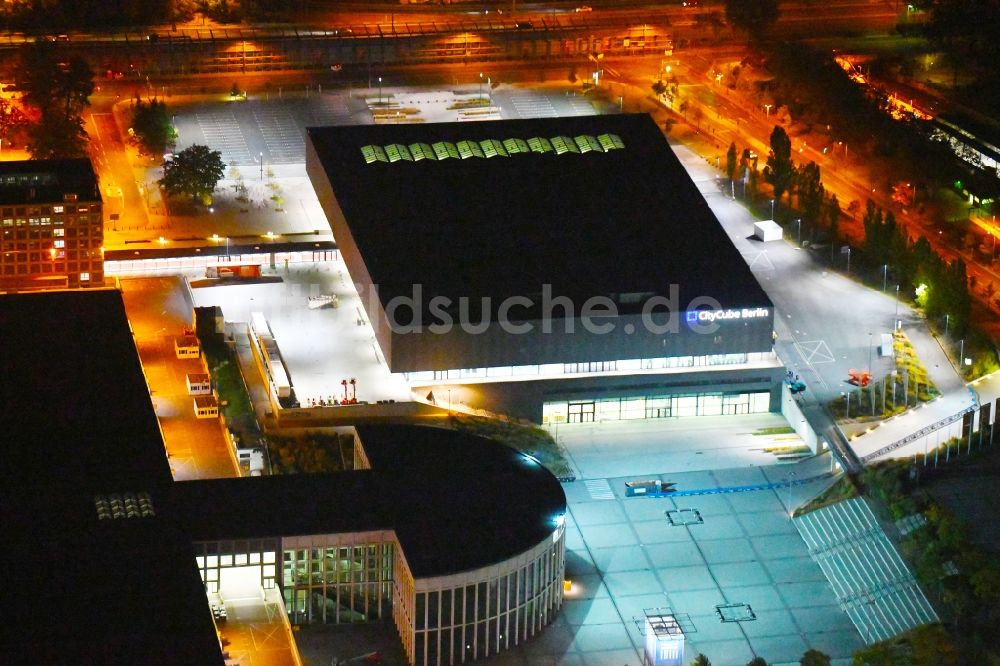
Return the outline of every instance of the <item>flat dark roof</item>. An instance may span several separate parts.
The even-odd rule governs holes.
[[[120,293],[111,289],[0,295],[0,430],[4,445],[4,464],[0,466],[0,499],[4,522],[4,602],[10,610],[0,630],[0,652],[9,664],[222,664],[222,658],[191,541],[395,529],[415,576],[433,576],[486,566],[518,554],[550,535],[567,504],[561,486],[548,471],[500,444],[448,430],[414,426],[367,426],[358,428],[373,470],[333,474],[174,482]],[[126,498],[148,497],[153,512],[133,517],[98,518]]]
[[[668,293],[670,284],[679,284],[682,308],[695,296],[713,296],[725,307],[770,306],[770,301],[649,115],[611,115],[466,123],[377,125],[307,128],[307,134],[383,303],[395,295],[410,295],[413,284],[422,284],[424,297],[539,295],[543,284],[553,285],[553,292],[581,300],[597,295]],[[364,146],[471,141],[589,136],[617,135],[623,148],[564,154],[531,152],[502,156],[366,163]]]
[[[560,483],[545,468],[512,449],[483,438],[446,429],[420,426],[360,425],[356,428],[373,469],[329,474],[294,475],[222,480],[190,481],[175,484],[173,512],[182,516],[194,540],[242,539],[394,529],[415,578],[446,575],[492,565],[516,555],[541,542],[556,529],[556,518],[566,513],[566,499]]]
[[[7,607],[0,650],[7,663],[58,664],[221,664],[222,659],[190,542],[170,515],[164,492],[173,484],[159,429],[119,292],[108,290],[0,295],[0,430],[4,444],[4,464],[0,466],[0,493],[4,515],[4,603]],[[95,497],[149,494],[156,516],[99,520]]]
[[[97,177],[88,158],[72,159],[34,160],[0,162],[0,205],[7,205],[62,202],[65,194],[75,194],[79,202],[102,201]]]

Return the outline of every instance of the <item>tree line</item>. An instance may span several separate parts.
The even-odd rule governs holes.
[[[951,333],[962,335],[968,330],[972,304],[966,265],[961,258],[946,260],[933,249],[925,236],[912,241],[891,211],[885,212],[868,199],[862,219],[863,241],[857,252],[856,269],[871,281],[898,284],[902,296],[914,298],[930,319],[947,316]],[[791,158],[791,142],[783,127],[775,126],[770,136],[770,149],[764,168],[760,169],[757,157],[749,148],[739,152],[734,142],[730,144],[726,157],[726,171],[733,197],[737,193],[736,182],[745,199],[753,203],[760,197],[760,179],[771,186],[775,217],[787,226],[795,219],[797,236],[810,242],[824,235],[830,247],[830,262],[835,260],[841,240],[839,227],[842,210],[835,194],[828,193],[823,185],[821,167],[813,162],[797,166]]]

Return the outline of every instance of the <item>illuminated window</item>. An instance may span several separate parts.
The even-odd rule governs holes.
[[[443,160],[449,158],[459,158],[459,152],[455,145],[449,142],[442,142],[435,142],[432,147],[438,160]]]
[[[457,146],[461,159],[466,159],[472,157],[477,157],[481,158],[485,157],[482,149],[478,143],[474,141],[463,140],[458,143]]]
[[[569,152],[579,153],[580,151],[573,139],[563,136],[552,137],[551,144],[557,154],[562,154]]]
[[[407,147],[401,144],[390,144],[385,147],[385,153],[391,163],[401,160],[414,161]]]
[[[598,136],[597,139],[605,151],[616,149],[624,149],[624,144],[619,136],[615,134],[606,133]]]
[[[552,144],[551,144],[548,139],[541,137],[533,137],[527,140],[528,145],[533,152],[540,153],[545,153],[553,151]]]
[[[527,142],[522,139],[516,138],[508,138],[503,141],[503,145],[509,154],[528,153],[531,149],[529,147]]]
[[[54,243],[54,247],[58,248],[62,248],[65,247],[65,241],[63,240],[55,240]]]
[[[374,145],[367,145],[360,148],[366,163],[370,164],[377,161],[388,162],[388,158],[381,146]]]
[[[413,143],[408,146],[409,150],[414,161],[418,161],[424,159],[429,159],[433,160],[438,159],[430,145],[425,143]]]
[[[592,151],[603,152],[603,149],[600,143],[595,137],[588,135],[581,135],[574,137],[574,139],[581,153],[586,153]]]
[[[507,158],[508,154],[503,144],[495,139],[489,139],[480,142],[480,145],[486,157],[489,158],[497,156],[503,156]]]
[[[64,212],[64,207],[60,205],[57,205],[53,207],[53,213],[60,213]]]

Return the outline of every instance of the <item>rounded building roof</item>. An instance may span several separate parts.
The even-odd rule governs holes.
[[[566,497],[558,480],[535,459],[489,439],[444,428],[408,425],[361,425],[355,426],[372,469],[343,472],[178,482],[171,489],[178,513],[194,540],[239,539],[394,530],[414,578],[444,576],[497,564],[527,551],[554,533],[566,512]]]

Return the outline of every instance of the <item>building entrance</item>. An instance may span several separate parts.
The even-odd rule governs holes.
[[[594,422],[595,418],[595,402],[590,401],[588,402],[570,402],[568,405],[568,423],[587,423]]]

